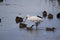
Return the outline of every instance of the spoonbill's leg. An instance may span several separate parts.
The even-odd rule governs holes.
[[[36,24],[36,31],[37,29],[38,23],[34,23]]]

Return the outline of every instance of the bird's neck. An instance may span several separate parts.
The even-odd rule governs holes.
[[[29,19],[31,17],[29,16],[26,18]]]

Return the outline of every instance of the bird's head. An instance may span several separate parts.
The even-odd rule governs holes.
[[[26,19],[30,17],[28,14],[26,17]]]
[[[29,17],[29,16],[28,14],[25,18],[25,19],[24,23]]]
[[[42,19],[44,18],[40,15],[36,15],[37,17]]]

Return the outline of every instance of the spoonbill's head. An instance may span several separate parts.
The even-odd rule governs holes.
[[[26,19],[30,17],[28,14],[26,17]]]
[[[37,15],[37,17],[44,19],[43,18],[43,17]]]

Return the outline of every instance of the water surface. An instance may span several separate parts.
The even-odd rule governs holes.
[[[50,0],[5,0],[7,1],[4,0],[3,3],[0,3],[0,17],[2,20],[2,22],[0,24],[0,40],[60,40],[60,31],[59,33],[60,27],[60,19],[57,19],[56,16],[58,12],[59,14],[60,10],[60,6],[57,4],[59,4],[57,0],[52,0],[54,1]],[[27,14],[28,15],[33,16],[38,16],[36,15],[42,16],[42,13],[45,9],[49,15],[49,13],[53,14],[53,19],[49,20],[46,16],[46,18],[43,18],[43,22],[40,23],[38,27],[38,30],[35,30],[35,26],[34,25],[34,30],[33,31],[29,31],[25,29],[21,29],[19,28],[19,24],[16,24],[15,19],[16,16],[19,16],[25,18]],[[57,29],[53,32],[49,32],[48,30],[48,32],[44,29],[47,27],[54,27]],[[30,22],[24,22],[28,24],[29,27],[31,24]],[[42,30],[41,31],[41,29],[42,29]]]

